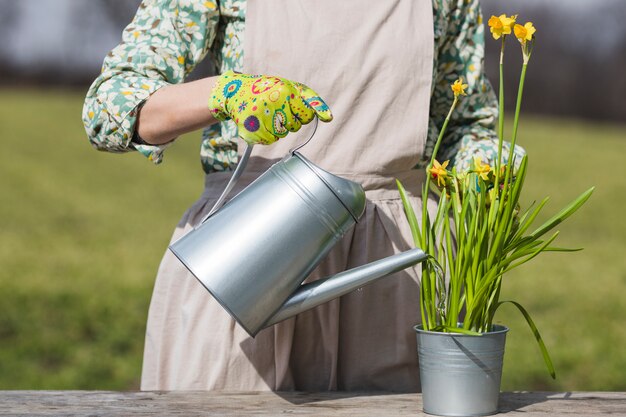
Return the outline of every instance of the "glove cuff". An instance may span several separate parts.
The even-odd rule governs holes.
[[[237,74],[230,69],[219,76],[209,96],[208,107],[214,117],[220,121],[224,121],[231,118],[228,105],[229,99],[235,95],[241,86],[242,82]]]

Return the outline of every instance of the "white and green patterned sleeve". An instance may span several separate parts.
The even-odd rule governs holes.
[[[90,142],[96,149],[111,152],[123,152],[137,150],[155,163],[161,162],[163,151],[167,145],[153,146],[133,140],[138,109],[149,96],[163,86],[183,82],[184,78],[205,56],[214,40],[219,20],[219,8],[215,1],[185,0],[143,0],[133,20],[124,30],[121,43],[108,54],[104,61],[101,73],[90,87],[83,107],[83,120]]]
[[[462,96],[451,118],[437,158],[441,161],[449,160],[459,170],[469,170],[473,155],[480,156],[483,161],[493,165],[497,158],[498,140],[496,130],[498,111],[497,100],[492,88],[484,73],[484,28],[482,15],[478,0],[437,0],[433,2],[435,25],[435,60],[430,113],[429,132],[425,156],[429,159],[441,127],[453,100],[453,94],[450,87],[455,80],[460,77],[468,84],[467,96]],[[508,155],[508,148],[505,143],[503,155]],[[523,154],[523,149],[516,147],[516,153]]]

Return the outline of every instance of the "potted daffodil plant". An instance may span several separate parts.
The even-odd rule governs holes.
[[[494,38],[501,41],[499,93],[498,155],[493,165],[475,156],[469,170],[461,172],[449,167],[449,161],[439,162],[436,157],[449,120],[459,100],[463,99],[467,86],[460,78],[451,86],[454,98],[426,169],[428,174],[422,189],[423,208],[419,217],[410,204],[402,184],[397,183],[416,246],[429,255],[429,260],[423,263],[420,292],[421,310],[421,324],[416,326],[424,411],[431,414],[444,415],[489,415],[497,412],[506,327],[494,324],[494,317],[499,307],[508,302],[519,310],[532,330],[550,374],[555,377],[553,364],[538,330],[526,309],[516,301],[500,299],[502,282],[508,272],[547,251],[572,251],[552,245],[559,233],[553,229],[580,208],[591,195],[593,188],[586,191],[541,225],[534,226],[535,221],[549,198],[527,208],[521,208],[520,200],[527,171],[528,159],[526,155],[516,160],[515,148],[525,75],[535,41],[535,29],[532,23],[517,24],[517,16],[491,16],[488,25]],[[523,60],[508,154],[504,156],[503,61],[505,41],[512,35],[520,42]],[[426,201],[433,190],[439,198],[434,216],[428,213]]]

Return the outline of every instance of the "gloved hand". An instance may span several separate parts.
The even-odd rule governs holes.
[[[250,144],[270,144],[292,132],[299,130],[302,124],[306,124],[313,120],[315,114],[322,122],[328,122],[332,120],[332,115],[329,108],[316,92],[303,84],[278,77],[241,74],[227,71],[219,77],[209,99],[209,107],[215,118],[222,121],[232,119],[238,127],[240,137]]]

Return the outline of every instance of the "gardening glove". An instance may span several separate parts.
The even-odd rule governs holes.
[[[467,137],[462,139],[461,145],[458,151],[453,157],[453,162],[454,166],[458,172],[466,172],[470,170],[473,164],[474,158],[478,157],[482,163],[490,166],[495,167],[497,161],[498,149],[498,138],[482,138],[478,140],[471,137]],[[518,169],[522,159],[526,152],[521,146],[515,145],[513,152],[515,159],[514,174]],[[503,141],[502,155],[501,156],[502,165],[506,165],[510,152],[511,142]]]
[[[259,143],[264,144],[270,144],[286,136],[288,132],[294,132],[299,130],[302,124],[308,124],[316,115],[322,122],[328,122],[332,120],[332,115],[328,107],[315,91],[303,84],[274,76],[240,74],[228,70],[219,77],[211,93],[209,100],[209,108],[216,119],[223,121],[231,119],[236,123],[241,138],[251,145]]]

